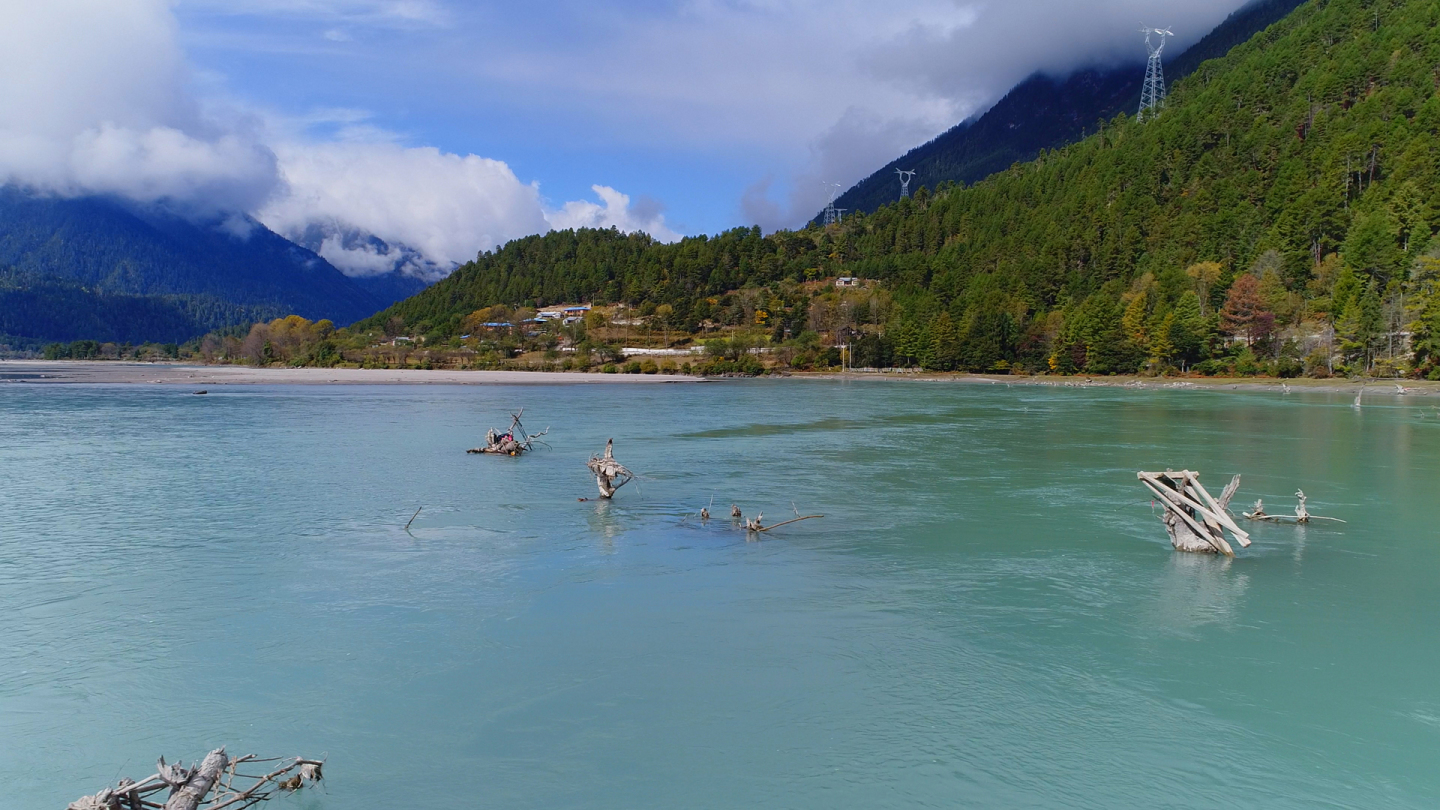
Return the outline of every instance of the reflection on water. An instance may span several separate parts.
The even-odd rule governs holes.
[[[1440,562],[1431,506],[1440,472],[1440,425],[1407,402],[1368,404],[1359,420],[1343,396],[757,381],[711,386],[314,388],[233,387],[199,399],[164,387],[0,387],[0,779],[7,808],[57,807],[164,756],[193,758],[222,743],[243,751],[328,753],[327,790],[302,799],[308,810],[366,807],[645,808],[711,807],[1376,808],[1436,806],[1440,648],[1429,625]],[[1245,474],[1237,504],[1301,488],[1345,525],[1256,527],[1254,545],[1233,559],[1174,553],[1134,474],[1137,469],[1199,469],[1210,482]],[[468,457],[482,426],[523,405],[537,423],[551,425],[550,448],[515,460]],[[642,481],[601,502],[584,462],[613,435]],[[794,511],[827,516],[749,537],[728,517],[731,502],[776,524]]]
[[[1249,576],[1236,568],[1236,560],[1222,555],[1172,553],[1166,563],[1166,570],[1157,590],[1157,602],[1152,616],[1159,626],[1177,632],[1189,632],[1204,625],[1215,624],[1229,625],[1237,621],[1243,609],[1244,597],[1249,584]]]

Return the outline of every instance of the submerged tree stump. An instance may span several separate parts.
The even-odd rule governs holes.
[[[1197,473],[1189,471],[1175,472],[1168,470],[1162,473],[1139,472],[1137,477],[1159,500],[1165,509],[1162,519],[1175,549],[1186,552],[1222,554],[1234,557],[1234,551],[1225,538],[1226,531],[1243,547],[1251,545],[1249,535],[1238,527],[1228,513],[1228,503],[1238,489],[1240,476],[1236,476],[1225,490],[1220,501],[1216,501],[1199,482]]]
[[[614,459],[613,454],[613,439],[608,439],[603,456],[592,457],[586,465],[595,476],[601,499],[611,499],[620,488],[635,478],[634,474]]]

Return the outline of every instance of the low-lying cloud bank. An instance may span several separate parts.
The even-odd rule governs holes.
[[[548,205],[537,184],[523,182],[503,161],[402,145],[372,131],[368,139],[315,140],[257,114],[203,105],[194,91],[193,79],[177,41],[177,25],[167,0],[57,0],[29,5],[5,0],[6,25],[0,29],[0,87],[0,182],[65,196],[114,195],[204,215],[246,212],[285,236],[310,242],[340,270],[356,276],[398,271],[434,280],[482,251],[516,238],[558,227],[616,227],[674,240],[658,204],[631,205],[629,197],[608,187],[594,186],[599,200]]]

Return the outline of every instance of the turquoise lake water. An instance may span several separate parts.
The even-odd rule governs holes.
[[[306,808],[1430,808],[1440,803],[1440,519],[1440,414],[1435,401],[1374,394],[1360,412],[1342,395],[740,380],[702,385],[423,387],[226,387],[199,398],[172,386],[6,386],[0,389],[0,780],[5,808],[58,808],[123,776],[148,776],[158,755],[189,760],[223,743],[235,754],[328,756],[325,789],[273,804]],[[1232,560],[1173,553],[1136,470],[1196,468],[1215,492],[1237,471],[1246,476],[1236,504],[1264,497],[1270,513],[1289,512],[1301,487],[1313,512],[1350,523],[1254,527],[1254,545]],[[551,448],[518,460],[464,454],[520,405],[532,430],[551,425]],[[614,436],[617,458],[645,477],[609,503],[577,502],[595,492],[583,462]],[[725,517],[732,501],[774,523],[791,514],[791,501],[814,519],[751,541]],[[716,519],[703,526],[694,515],[714,497]]]

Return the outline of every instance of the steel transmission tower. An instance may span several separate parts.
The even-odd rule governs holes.
[[[900,198],[903,199],[909,198],[910,194],[909,189],[911,181],[916,173],[915,171],[911,171],[901,170],[897,168],[896,171],[900,178],[901,184],[901,193]]]
[[[1173,36],[1173,32],[1167,28],[1149,28],[1140,30],[1145,34],[1145,41],[1149,55],[1144,85],[1142,91],[1138,119],[1142,121],[1155,116],[1163,109],[1166,96],[1166,87],[1163,72],[1162,54],[1167,38]],[[1159,44],[1153,44],[1151,40],[1152,35],[1158,36]]]
[[[837,209],[834,204],[842,187],[840,184],[830,184],[825,184],[831,189],[828,202],[824,212],[824,223],[826,226],[839,224],[845,209]]]

